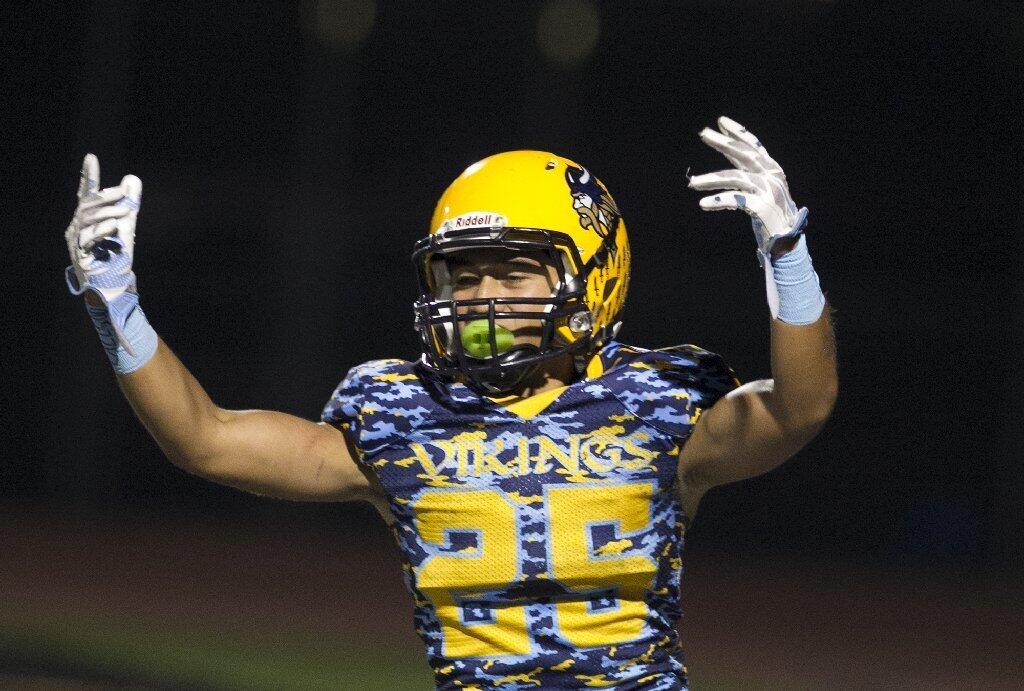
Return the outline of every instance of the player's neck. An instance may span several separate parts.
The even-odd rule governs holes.
[[[548,360],[524,386],[512,394],[520,398],[526,398],[555,389],[565,387],[577,378],[571,355]]]

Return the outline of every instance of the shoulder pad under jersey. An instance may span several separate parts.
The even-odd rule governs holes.
[[[688,437],[702,412],[712,406],[721,397],[739,385],[739,381],[721,356],[692,345],[683,345],[654,350],[619,345],[617,349],[605,351],[606,372],[598,381],[632,413],[654,427],[678,440],[682,440]]]
[[[322,421],[342,426],[354,443],[360,457],[384,447],[402,437],[408,429],[400,429],[399,424],[412,429],[429,410],[424,404],[427,397],[421,384],[415,363],[394,359],[372,360],[352,368],[336,388],[321,415]]]

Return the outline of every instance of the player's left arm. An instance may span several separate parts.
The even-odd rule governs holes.
[[[790,196],[784,173],[752,133],[730,119],[719,118],[719,133],[706,128],[700,135],[705,142],[725,155],[737,168],[691,177],[690,187],[698,190],[725,189],[702,199],[699,205],[706,210],[741,209],[750,215],[758,244],[758,255],[764,269],[771,315],[771,379],[756,380],[731,391],[701,415],[680,456],[679,476],[691,515],[700,496],[711,487],[760,475],[780,465],[813,439],[831,416],[838,390],[835,343],[828,307],[819,286],[802,234],[808,210],[797,209]]]
[[[838,389],[834,339],[827,306],[818,320],[810,325],[792,325],[773,318],[771,329],[771,358],[772,378],[748,382],[727,394],[701,415],[681,454],[679,467],[680,477],[691,492],[702,493],[711,487],[757,476],[773,469],[791,457],[816,436],[831,415]]]

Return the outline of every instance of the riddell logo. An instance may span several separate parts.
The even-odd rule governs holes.
[[[438,232],[442,233],[451,230],[457,230],[473,228],[504,227],[507,223],[507,219],[503,216],[494,212],[478,211],[461,214],[453,218],[446,220]]]

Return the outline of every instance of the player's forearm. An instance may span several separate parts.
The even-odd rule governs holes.
[[[837,395],[837,381],[835,343],[828,307],[812,264],[805,237],[781,237],[774,244],[771,254],[772,281],[778,298],[777,313],[771,321],[771,352],[773,383],[766,404],[785,434],[787,441],[802,445],[814,437],[831,414]]]
[[[817,430],[830,416],[836,399],[838,388],[835,342],[827,304],[819,319],[811,324],[801,325],[789,324],[774,318],[771,323],[771,363],[774,386],[767,403],[778,421],[788,429],[795,431]]]
[[[193,472],[209,461],[217,454],[217,427],[220,423],[217,407],[199,383],[162,340],[155,354],[143,367],[131,373],[116,376],[120,387],[136,415],[172,463]]]

